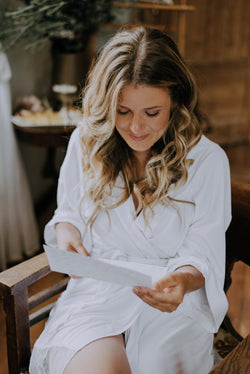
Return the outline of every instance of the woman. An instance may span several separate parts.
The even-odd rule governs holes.
[[[53,310],[44,331],[36,343],[32,356],[30,374],[51,373],[166,374],[207,374],[213,366],[212,348],[214,332],[218,329],[227,309],[227,301],[223,291],[225,256],[225,232],[230,221],[230,178],[227,158],[221,148],[202,135],[197,100],[197,90],[192,76],[173,41],[161,31],[142,27],[120,31],[107,43],[91,71],[83,102],[84,118],[78,129],[72,135],[60,174],[58,190],[58,208],[45,230],[45,239],[48,244],[64,249],[99,258],[123,260],[140,268],[146,264],[152,277],[157,280],[153,289],[137,286],[130,288],[86,278],[72,279]]]

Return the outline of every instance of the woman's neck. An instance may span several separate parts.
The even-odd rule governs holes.
[[[144,178],[145,177],[145,173],[146,165],[148,161],[149,152],[134,152],[134,157],[136,164],[136,171],[138,180],[140,180]]]

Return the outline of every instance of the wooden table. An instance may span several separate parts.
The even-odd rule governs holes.
[[[31,145],[45,147],[54,147],[54,148],[63,146],[63,147],[67,146],[68,141],[71,134],[76,127],[72,125],[62,126],[37,126],[39,125],[31,126],[20,126],[16,124],[13,124],[14,129],[18,139],[27,143]]]
[[[56,149],[60,147],[66,148],[71,134],[76,127],[72,125],[62,126],[40,126],[36,125],[32,126],[23,126],[13,123],[13,125],[17,139],[28,145],[46,148],[46,157],[41,172],[42,178],[51,178],[53,181],[52,185],[44,192],[35,205],[35,212],[39,222],[41,216],[42,218],[47,206],[56,201],[56,195],[58,179],[58,167],[56,167]]]
[[[56,148],[61,147],[65,147],[66,149],[71,134],[76,127],[72,125],[62,126],[52,126],[54,125],[46,126],[41,126],[37,125],[33,126],[21,126],[13,123],[13,126],[18,140],[19,140],[29,145],[34,146],[42,147],[46,148],[46,157],[42,172],[43,177],[47,178],[51,177],[57,179],[58,175],[56,169],[55,162]]]

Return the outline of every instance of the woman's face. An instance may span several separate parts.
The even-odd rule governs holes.
[[[140,86],[136,87],[132,84],[126,86],[122,89],[118,105],[116,120],[116,129],[127,144],[134,152],[135,156],[143,157],[147,157],[150,149],[163,135],[168,126],[171,108],[171,100],[168,91],[165,89],[148,86]]]

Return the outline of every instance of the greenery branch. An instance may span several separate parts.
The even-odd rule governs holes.
[[[0,42],[2,42],[4,49],[8,49],[22,40],[26,40],[26,49],[33,50],[42,46],[46,43],[48,39],[52,41],[54,45],[59,51],[73,53],[84,49],[86,38],[97,30],[103,24],[112,21],[112,6],[115,0],[63,0],[59,1],[47,0],[31,0],[28,5],[21,6],[17,9],[12,9],[6,8],[0,9]]]

